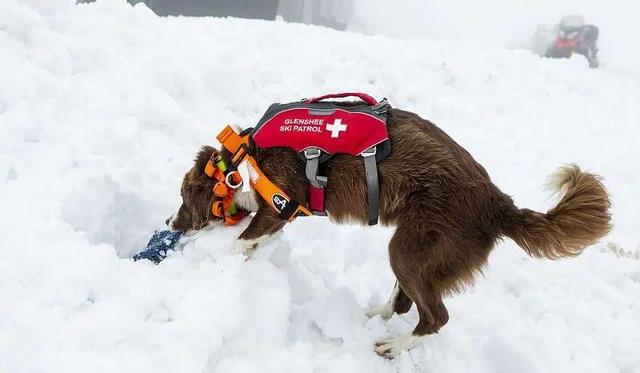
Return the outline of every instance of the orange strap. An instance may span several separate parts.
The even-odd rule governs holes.
[[[290,198],[286,193],[267,178],[258,166],[255,160],[249,153],[249,136],[240,137],[229,125],[217,136],[218,141],[232,154],[232,162],[235,167],[246,160],[251,185],[258,193],[278,214],[281,218],[292,221],[299,216],[309,216],[313,214],[310,211],[296,201]]]

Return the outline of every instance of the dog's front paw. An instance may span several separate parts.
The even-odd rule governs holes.
[[[237,239],[233,244],[233,252],[244,255],[248,258],[250,258],[256,250],[259,243],[254,240]]]

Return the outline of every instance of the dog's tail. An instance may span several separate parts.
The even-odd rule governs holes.
[[[504,234],[511,238],[531,256],[541,258],[556,259],[580,254],[584,248],[595,243],[609,232],[611,228],[611,217],[609,211],[611,205],[608,194],[598,176],[584,172],[576,165],[569,165],[560,168],[552,177],[551,185],[555,192],[561,194],[560,201],[545,214],[526,209],[515,208],[507,214],[504,226]]]

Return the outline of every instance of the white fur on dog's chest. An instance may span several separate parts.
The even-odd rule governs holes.
[[[234,200],[238,206],[246,210],[253,212],[257,211],[258,207],[258,204],[256,200],[254,191],[251,189],[245,192],[239,191],[234,194]]]

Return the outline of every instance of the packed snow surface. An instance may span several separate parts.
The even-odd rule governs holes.
[[[158,18],[147,8],[113,0],[76,6],[67,2],[1,0],[0,5],[0,222],[0,372],[395,372],[640,372],[640,244],[637,213],[639,206],[640,72],[613,68],[589,69],[581,58],[548,61],[523,50],[484,49],[422,39],[402,39],[337,32],[322,28],[274,22],[227,19]],[[519,206],[545,211],[553,202],[543,189],[546,176],[562,163],[574,162],[603,176],[613,198],[614,232],[578,258],[553,262],[530,259],[510,240],[498,245],[476,286],[446,301],[452,319],[442,331],[391,362],[373,353],[374,340],[411,331],[418,318],[415,310],[387,321],[365,318],[365,309],[384,301],[394,285],[385,247],[393,229],[333,225],[321,218],[299,219],[249,261],[231,251],[232,242],[246,225],[203,232],[157,266],[129,259],[179,204],[179,183],[201,144],[215,144],[214,137],[226,123],[252,126],[271,102],[284,102],[331,92],[361,90],[436,122],[483,164],[501,189],[512,195]]]

